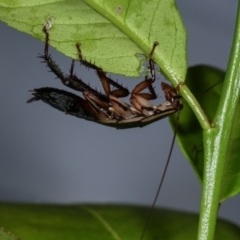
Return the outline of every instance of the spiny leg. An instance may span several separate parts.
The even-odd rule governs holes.
[[[150,53],[149,56],[149,64],[148,68],[149,68],[152,80],[155,81],[156,77],[155,76],[155,72],[154,63],[153,56],[155,49],[159,44],[159,42],[155,41],[152,48]]]
[[[70,75],[67,76],[67,86],[75,90],[80,91],[83,93],[87,92],[86,91],[98,97],[99,98],[103,99],[104,101],[108,101],[108,97],[105,95],[92,88],[87,84],[85,83],[74,74],[75,61],[76,60],[72,59],[70,70],[69,69]]]
[[[70,73],[69,77],[72,78],[74,74],[73,73],[75,64],[75,60],[73,59],[72,58],[71,66],[69,71]]]
[[[44,55],[40,55],[39,57],[44,59],[44,61],[50,69],[61,81],[64,85],[78,91],[85,92],[85,91],[89,91],[94,94],[99,96],[105,100],[107,101],[107,100],[106,96],[100,93],[93,89],[87,84],[85,83],[80,79],[73,73],[74,69],[75,60],[72,60],[71,66],[69,72],[70,70],[70,75],[68,75],[62,72],[58,65],[53,60],[50,54],[49,53],[49,34],[48,29],[45,25],[43,28],[43,32],[45,33],[45,40]]]
[[[100,70],[102,71],[102,69],[94,64],[88,61],[83,58],[81,48],[80,49],[81,44],[79,42],[77,43],[76,44],[76,45],[78,53],[78,57],[81,64],[89,68],[93,69],[97,71],[101,71]]]
[[[138,94],[138,96],[141,96],[148,100],[153,100],[157,98],[157,96],[153,87],[152,84],[156,80],[154,64],[153,58],[153,54],[155,50],[155,48],[160,44],[156,41],[155,41],[152,48],[150,53],[149,56],[149,61],[148,68],[150,72],[151,76],[151,78],[148,78],[147,74],[145,77],[145,81],[142,82],[136,86],[132,93],[133,94]],[[150,92],[150,94],[148,93],[140,93],[143,89],[148,88]]]
[[[45,34],[45,39],[44,54],[39,56],[39,57],[44,59],[44,61],[50,69],[61,81],[64,85],[76,90],[80,91],[84,93],[88,92],[88,95],[91,94],[98,100],[99,107],[94,107],[90,101],[83,99],[79,97],[75,99],[80,99],[83,101],[79,102],[79,108],[87,106],[86,109],[87,112],[89,108],[89,111],[88,115],[87,113],[85,118],[92,117],[94,116],[95,119],[99,119],[104,118],[104,119],[108,116],[108,112],[109,99],[107,96],[100,93],[93,89],[88,85],[86,84],[74,74],[74,68],[75,62],[73,59],[71,65],[69,72],[69,75],[63,73],[59,67],[52,58],[49,52],[49,32],[47,32],[51,28],[45,25],[42,30]],[[36,89],[33,93],[34,97],[27,102],[35,101],[43,98],[36,94]],[[53,106],[50,100],[46,100],[44,101]],[[61,103],[67,103],[67,94],[65,90],[66,101]],[[54,105],[54,107],[59,109],[59,105]],[[64,107],[66,113],[70,112]],[[46,92],[44,87],[44,92]],[[55,91],[53,89],[52,93]],[[72,115],[74,114],[69,113]]]
[[[129,93],[128,89],[119,84],[115,81],[108,77],[106,75],[101,68],[92,63],[85,60],[83,58],[80,46],[80,43],[77,43],[76,46],[78,50],[79,61],[84,65],[95,70],[96,70],[105,92],[109,98],[109,104],[110,102],[109,109],[112,113],[112,117],[117,120],[123,120],[132,118],[139,114],[141,115],[142,114],[135,109],[133,112],[133,110],[129,104],[127,104],[119,99],[119,98],[124,97],[129,95]],[[111,90],[110,85],[116,88],[115,90]]]
[[[108,115],[108,119],[109,118],[117,119],[122,118],[123,115],[119,113],[118,109],[122,109],[124,108],[123,112],[125,113],[125,109],[129,109],[128,108],[127,104],[123,103],[122,101],[118,100],[118,97],[123,97],[128,95],[129,93],[128,89],[127,89],[123,87],[119,84],[108,77],[106,75],[101,68],[90,62],[84,59],[83,58],[80,46],[80,43],[77,43],[76,46],[77,47],[79,60],[81,64],[89,68],[96,70],[98,76],[101,81],[104,90],[108,98],[107,101],[103,101],[92,94],[88,92],[84,93],[84,97],[90,102],[97,108],[104,112],[104,114]],[[111,90],[110,85],[116,87],[116,90]]]
[[[69,76],[62,72],[58,65],[53,60],[51,56],[51,54],[49,54],[49,34],[47,26],[46,25],[43,27],[43,31],[45,34],[45,40],[44,55],[40,55],[39,57],[44,59],[44,62],[46,62],[48,67],[49,67],[52,72],[61,80],[64,85],[71,87],[72,86],[69,86],[71,82],[71,79],[68,78],[73,76],[74,64],[74,59],[72,62],[70,70],[70,74]]]
[[[48,56],[50,54],[48,53],[49,47],[49,35],[48,30],[46,26],[43,27],[43,31],[45,34],[45,45],[44,52],[44,56]]]
[[[109,96],[111,95],[112,96],[117,97],[115,98],[125,97],[129,95],[129,93],[128,89],[119,84],[115,81],[108,77],[106,75],[102,69],[94,64],[84,59],[83,58],[81,48],[80,49],[81,44],[77,42],[76,47],[77,47],[79,60],[81,64],[89,68],[96,70],[97,73],[102,83],[102,85],[106,94]],[[111,85],[116,88],[115,90],[111,90],[110,85]]]
[[[154,89],[152,85],[153,81],[154,83],[156,79],[155,73],[155,69],[154,65],[153,56],[155,49],[159,44],[157,41],[155,41],[152,48],[150,53],[149,56],[148,70],[150,71],[151,77],[149,80],[147,74],[145,77],[145,81],[151,81],[151,85],[148,86],[148,88],[153,97],[152,100],[157,98],[157,96]]]
[[[70,66],[69,84],[68,86],[74,89],[82,92],[86,100],[88,101],[89,107],[99,118],[100,119],[109,117],[111,113],[110,113],[108,109],[109,107],[109,99],[106,95],[102,94],[96,90],[95,90],[88,85],[86,84],[73,73],[74,71],[75,61],[76,60],[72,59],[71,68]]]
[[[154,42],[153,46],[149,55],[149,61],[148,68],[150,71],[151,77],[149,78],[146,74],[145,79],[145,80],[138,84],[132,91],[130,100],[133,105],[136,109],[140,111],[146,116],[152,115],[154,110],[154,106],[153,105],[149,100],[153,100],[157,98],[157,96],[153,87],[152,84],[155,80],[156,79],[155,72],[153,57],[153,54],[155,50],[159,43],[157,41],[155,42]],[[147,88],[149,89],[150,93],[142,93],[140,92]]]
[[[66,85],[66,76],[61,70],[58,65],[54,62],[50,54],[49,53],[49,36],[48,29],[45,25],[43,28],[43,32],[45,33],[45,40],[44,55],[39,55],[39,58],[43,58],[45,60],[42,62],[45,62],[52,72],[61,80],[64,85]]]

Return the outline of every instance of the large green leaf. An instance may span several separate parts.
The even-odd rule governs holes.
[[[19,30],[27,33],[44,41],[44,36],[42,28],[49,18],[53,18],[53,25],[50,31],[50,44],[63,53],[73,58],[77,58],[77,52],[75,46],[76,42],[81,42],[84,56],[94,62],[108,72],[123,74],[130,76],[138,76],[142,68],[139,58],[139,54],[149,54],[154,41],[159,41],[161,45],[157,48],[155,59],[160,66],[162,70],[169,79],[173,79],[184,80],[186,72],[186,35],[185,30],[174,0],[162,0],[140,1],[136,0],[100,1],[87,1],[89,5],[81,0],[39,0],[31,1],[27,0],[15,1],[10,1],[0,0],[0,19],[9,25]]]
[[[14,233],[22,240],[81,240],[85,239],[92,240],[96,240],[100,239],[107,240],[128,240],[139,239],[146,220],[148,209],[146,208],[128,206],[102,205],[56,205],[4,204],[0,204],[0,225]],[[175,240],[185,240],[196,239],[198,223],[198,215],[189,213],[160,209],[156,209],[154,213],[144,238],[146,240],[154,239]],[[240,233],[240,229],[235,225],[219,220],[215,240],[224,240],[228,239],[235,240],[239,240]]]
[[[189,68],[186,80],[185,82],[192,92],[194,94],[204,110],[210,122],[214,119],[221,93],[222,86],[225,73],[218,69],[207,66],[197,66]],[[184,107],[181,113],[177,139],[184,153],[189,160],[195,171],[201,183],[203,179],[203,171],[204,163],[203,156],[204,152],[203,145],[203,131],[196,118],[189,106],[185,102]],[[231,133],[231,140],[228,144],[228,157],[225,165],[224,176],[222,183],[220,201],[222,201],[230,197],[237,195],[240,191],[240,160],[239,162],[240,150],[239,146],[240,140],[240,124],[239,119],[240,109],[236,112],[234,126]],[[172,125],[175,126],[175,119],[171,117]],[[216,84],[214,87],[210,87]]]
[[[19,240],[11,233],[6,231],[2,228],[0,228],[0,240]]]

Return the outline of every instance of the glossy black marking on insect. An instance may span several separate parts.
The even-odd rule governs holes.
[[[85,119],[92,120],[94,120],[93,114],[89,111],[91,111],[89,107],[84,99],[72,93],[63,90],[45,87],[45,88],[34,89],[33,93],[32,94],[34,97],[27,101],[27,103],[31,103],[31,102],[40,100],[61,111],[74,116],[82,118],[83,115]]]

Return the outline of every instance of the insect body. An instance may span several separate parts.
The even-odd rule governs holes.
[[[154,67],[153,54],[158,42],[155,42],[149,55],[148,67],[150,71],[150,77],[145,76],[145,80],[141,82],[132,90],[130,98],[131,105],[120,100],[119,98],[129,96],[129,91],[121,85],[114,81],[106,75],[102,69],[94,64],[83,59],[79,43],[76,44],[79,60],[81,64],[96,71],[98,76],[101,81],[105,94],[103,94],[93,89],[74,74],[74,68],[75,62],[73,59],[69,74],[63,73],[57,64],[53,60],[48,51],[49,47],[49,34],[47,24],[43,29],[46,37],[44,54],[40,56],[51,70],[61,81],[64,85],[75,90],[82,92],[84,98],[64,90],[46,87],[32,90],[33,97],[27,101],[29,103],[40,100],[65,113],[81,118],[109,126],[120,128],[142,127],[169,115],[178,112],[177,118],[179,118],[179,113],[183,106],[181,98],[178,94],[178,90],[163,82],[161,83],[161,87],[164,92],[166,100],[164,103],[155,106],[149,101],[158,98],[152,85],[155,81],[155,71]],[[145,225],[141,238],[143,239],[145,231],[148,225],[150,217],[160,191],[170,158],[176,134],[177,124],[168,158],[160,184]],[[148,89],[150,93],[143,93],[143,89]],[[114,87],[113,91],[110,86]]]
[[[181,98],[178,94],[177,90],[165,83],[160,84],[163,90],[167,101],[157,106],[155,106],[149,101],[158,98],[152,85],[155,80],[155,72],[153,58],[153,54],[158,42],[154,43],[152,50],[149,55],[149,66],[151,77],[147,77],[135,87],[131,93],[130,101],[132,105],[125,103],[118,98],[129,96],[129,91],[121,85],[105,75],[102,69],[94,64],[83,59],[80,47],[80,43],[76,44],[79,60],[81,64],[96,71],[104,89],[105,95],[95,90],[85,83],[73,73],[75,62],[73,59],[69,74],[65,74],[53,60],[48,51],[49,47],[49,37],[48,28],[45,26],[43,30],[46,36],[44,54],[40,56],[51,70],[61,81],[64,85],[83,93],[84,98],[81,97],[66,91],[54,88],[41,88],[32,90],[33,97],[27,101],[28,103],[40,100],[61,111],[74,116],[106,125],[119,128],[142,127],[178,111],[182,109],[182,105]],[[148,88],[151,93],[142,93],[143,90]],[[111,90],[112,85],[115,89]]]

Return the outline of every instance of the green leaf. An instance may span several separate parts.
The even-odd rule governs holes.
[[[15,234],[22,240],[66,240],[92,239],[117,240],[126,240],[139,239],[145,223],[148,209],[144,207],[121,206],[111,205],[45,205],[23,204],[6,204],[2,203],[0,206],[0,225],[11,231]],[[146,240],[154,239],[177,240],[196,239],[198,223],[198,215],[194,214],[176,211],[172,211],[164,209],[156,209],[154,213],[144,238]],[[239,240],[240,230],[238,227],[225,221],[219,220],[215,240],[222,240],[229,239],[233,240]]]
[[[27,0],[15,1],[10,1],[0,0],[0,19],[9,25],[19,30],[27,33],[44,41],[44,35],[42,32],[42,27],[50,17],[54,19],[52,27],[50,31],[50,44],[63,53],[73,58],[77,58],[77,52],[75,46],[76,42],[81,42],[84,56],[103,68],[105,71],[122,74],[130,76],[139,76],[142,67],[139,58],[139,54],[149,54],[154,41],[159,41],[161,45],[157,48],[155,60],[160,65],[161,69],[168,78],[180,81],[185,79],[186,69],[186,35],[185,30],[174,0],[152,0],[147,2],[134,0],[110,1],[87,1],[89,5],[80,0],[45,0],[31,1]]]
[[[225,74],[221,71],[217,69],[211,67],[205,66],[199,65],[201,66],[189,67],[185,83],[189,88],[199,102],[209,119],[213,119],[220,96],[222,84],[222,81],[216,86],[205,92],[207,89],[216,83],[223,80]],[[180,147],[185,155],[190,161],[200,181],[202,182],[203,172],[203,163],[204,165],[203,156],[203,131],[199,123],[194,114],[188,105],[183,101],[184,107],[180,114],[179,126],[178,128],[177,139],[179,143]],[[171,122],[172,126],[176,125],[176,120],[173,115],[171,118]]]
[[[208,117],[209,121],[213,120],[215,115],[220,97],[225,73],[218,69],[211,67],[202,65],[189,68],[185,84],[191,89],[189,90],[194,94]],[[190,162],[201,183],[203,179],[204,154],[203,143],[203,131],[199,123],[194,114],[187,104],[185,103],[183,109],[180,114],[180,119],[177,137],[179,143],[185,155]],[[234,126],[231,133],[231,140],[228,144],[228,155],[224,171],[224,177],[222,183],[220,201],[226,200],[226,199],[236,195],[240,192],[240,164],[239,160],[240,152],[239,144],[240,140],[240,124],[239,119],[240,109],[238,110],[235,116]],[[175,120],[172,116],[171,121],[172,126],[175,126]],[[218,85],[213,86],[214,84]],[[240,108],[240,105],[237,106]]]
[[[0,228],[0,239],[3,240],[19,240],[11,233],[6,231],[2,228]]]

